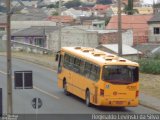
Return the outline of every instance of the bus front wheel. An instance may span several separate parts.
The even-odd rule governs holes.
[[[90,107],[91,106],[90,99],[90,93],[88,89],[86,92],[86,100],[85,101],[87,106]]]
[[[69,94],[69,92],[67,90],[67,82],[65,80],[63,84],[64,94],[68,96]]]

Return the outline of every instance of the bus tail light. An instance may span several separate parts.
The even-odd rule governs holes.
[[[136,99],[139,95],[139,91],[136,91]]]
[[[102,89],[100,89],[100,96],[104,96],[104,90]]]

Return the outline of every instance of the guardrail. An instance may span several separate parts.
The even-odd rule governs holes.
[[[54,52],[52,50],[42,47],[39,46],[26,43],[19,42],[11,40],[13,41],[11,41],[12,45],[12,49],[18,51],[24,51],[36,53],[47,54],[51,54]]]

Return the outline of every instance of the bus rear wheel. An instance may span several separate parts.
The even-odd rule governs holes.
[[[63,84],[64,94],[68,96],[69,94],[69,92],[67,90],[67,82],[65,80]]]
[[[91,106],[90,99],[90,93],[88,89],[86,92],[86,99],[85,100],[86,106],[90,107]]]

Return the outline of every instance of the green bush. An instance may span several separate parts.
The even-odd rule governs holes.
[[[158,59],[141,59],[143,60],[139,60],[140,67],[140,71],[144,73],[153,74],[160,74],[160,60]]]

